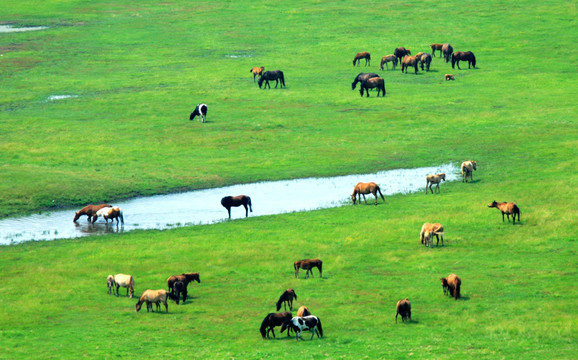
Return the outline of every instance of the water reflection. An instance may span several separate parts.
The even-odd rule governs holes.
[[[72,238],[97,234],[117,233],[139,229],[162,229],[203,224],[210,224],[227,220],[227,210],[220,205],[221,198],[228,195],[246,194],[252,197],[253,211],[249,216],[259,216],[336,207],[351,203],[350,195],[356,183],[373,181],[379,184],[384,195],[422,191],[425,186],[425,175],[445,172],[447,182],[458,179],[458,168],[451,163],[439,166],[410,169],[400,169],[384,171],[372,174],[362,174],[322,178],[311,178],[246,184],[174,194],[138,198],[112,204],[123,208],[125,225],[105,224],[101,217],[95,224],[88,223],[85,216],[73,223],[74,214],[79,208],[15,218],[0,220],[0,244],[8,244],[34,240],[50,240],[62,238]],[[245,210],[241,207],[231,209],[232,219],[244,218]],[[373,203],[372,195],[368,195],[368,204]],[[444,185],[442,182],[441,187],[442,194]]]

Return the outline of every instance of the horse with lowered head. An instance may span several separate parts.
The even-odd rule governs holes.
[[[432,62],[432,58],[431,54],[427,53],[423,53],[419,52],[421,53],[416,54],[416,56],[419,62],[420,68],[421,66],[422,71],[429,71],[431,62]],[[424,67],[424,63],[425,65],[425,70]]]
[[[305,278],[309,278],[309,273],[313,277],[312,269],[316,267],[317,269],[318,267],[320,277],[322,277],[322,260],[318,259],[303,259],[294,262],[295,275],[296,279],[298,277],[299,269],[303,269],[306,270],[306,274]]]
[[[171,291],[175,282],[180,281],[184,282],[187,286],[189,282],[195,281],[199,283],[201,282],[200,280],[200,276],[198,272],[194,272],[196,273],[183,273],[180,275],[171,275],[167,280],[167,284],[169,291]]]
[[[275,89],[279,84],[279,80],[281,83],[281,87],[285,87],[284,75],[282,71],[280,70],[276,70],[272,71],[264,71],[258,81],[259,88],[261,88],[264,81],[265,83],[265,89],[268,85],[270,89],[271,87],[268,81],[272,81],[275,80],[276,84]]]
[[[401,315],[402,321],[403,322],[407,321],[411,321],[411,305],[408,299],[409,298],[405,298],[407,299],[399,300],[396,305],[396,310],[395,323],[397,323],[397,319],[398,315]]]
[[[353,82],[352,83],[352,90],[354,90],[355,89],[358,82],[361,82],[370,78],[379,77],[379,75],[374,73],[359,73],[355,78]]]
[[[401,70],[403,74],[405,68],[405,72],[406,74],[409,67],[413,67],[415,71],[415,74],[418,74],[418,68],[419,60],[417,56],[411,56],[407,55],[403,57],[401,64]]]
[[[92,217],[96,215],[97,211],[105,207],[112,207],[112,205],[108,204],[93,205],[91,204],[84,207],[78,211],[76,212],[74,217],[73,222],[76,222],[81,216],[86,215],[88,218],[88,222],[92,222]]]
[[[439,246],[440,235],[441,236],[442,242],[442,247],[444,242],[443,238],[443,234],[444,228],[440,223],[424,223],[421,229],[420,235],[420,239],[422,244],[429,247],[433,246],[433,236],[435,235],[437,239],[437,246]]]
[[[311,341],[316,333],[317,333],[318,338],[323,336],[323,331],[320,319],[318,317],[311,315],[303,317],[293,317],[290,322],[284,323],[281,329],[281,334],[286,329],[290,328],[294,330],[296,334],[296,340],[302,339],[301,334],[302,331],[310,330],[312,332]]]
[[[455,298],[456,301],[461,295],[460,293],[461,285],[461,279],[455,274],[450,274],[447,278],[440,278],[445,296],[447,294]]]
[[[353,66],[356,66],[356,62],[358,67],[360,64],[361,59],[365,59],[365,66],[371,65],[370,64],[371,57],[369,52],[359,52],[361,53],[357,53],[353,61]]]
[[[355,185],[353,193],[351,195],[352,201],[355,206],[357,199],[359,203],[362,195],[366,204],[367,204],[365,195],[371,193],[375,198],[375,205],[377,205],[377,193],[379,193],[384,202],[385,201],[384,197],[381,191],[379,186],[374,182],[370,182],[366,183],[360,182]]]
[[[306,306],[302,306],[298,309],[297,314],[298,317],[303,317],[311,315],[311,313],[307,307]]]
[[[463,182],[467,182],[468,176],[472,182],[473,180],[473,171],[477,169],[477,165],[476,161],[471,160],[467,160],[461,164],[461,171],[463,179]]]
[[[394,50],[394,55],[398,60],[398,62],[401,62],[404,56],[409,55],[411,55],[411,51],[410,50],[403,47],[399,47]]]
[[[380,65],[380,70],[384,70],[383,65],[385,64],[388,70],[388,66],[387,63],[391,62],[392,64],[392,69],[395,70],[395,68],[397,65],[398,61],[396,56],[394,55],[387,55],[383,57],[382,57]]]
[[[112,224],[116,218],[117,225],[119,223],[119,219],[122,224],[124,224],[124,221],[122,209],[119,207],[104,207],[100,209],[99,209],[93,217],[92,223],[96,222],[99,216],[103,217],[106,223],[108,223],[108,219],[110,219]]]
[[[469,70],[472,65],[475,69],[476,65],[476,59],[474,54],[470,51],[465,51],[467,52],[454,52],[452,55],[452,68],[456,68],[455,67],[456,64],[460,70],[459,63],[461,61],[468,61],[468,68]]]
[[[294,299],[297,300],[297,296],[295,292],[292,288],[290,288],[283,292],[276,304],[276,310],[279,311],[281,307],[281,304],[283,304],[285,311],[288,304],[291,311],[292,309],[292,303]]]
[[[274,327],[279,326],[283,326],[291,320],[292,316],[291,312],[286,311],[279,313],[268,313],[262,322],[260,329],[260,332],[263,339],[269,338],[270,331],[275,339],[275,336]]]
[[[445,61],[447,64],[450,60],[451,56],[453,52],[453,48],[451,44],[447,43],[446,43],[442,45],[442,49],[441,51],[444,56]]]
[[[229,218],[231,220],[231,207],[237,207],[242,205],[246,211],[246,217],[248,217],[248,210],[250,209],[251,212],[253,212],[252,207],[251,198],[246,195],[239,195],[237,196],[226,196],[221,199],[222,206],[226,208],[228,212]]]
[[[155,303],[158,311],[160,312],[160,303],[164,304],[167,314],[168,310],[167,298],[176,301],[179,299],[174,294],[163,289],[153,290],[147,289],[141,296],[135,307],[137,312],[139,312],[142,306],[142,304],[146,302],[147,312],[152,311],[154,312],[152,308],[152,304]]]
[[[363,98],[363,95],[364,89],[368,98],[369,96],[369,89],[373,89],[376,88],[377,90],[377,97],[379,97],[380,92],[382,93],[382,97],[385,97],[386,92],[384,84],[384,80],[380,77],[375,77],[371,78],[366,79],[368,80],[363,80],[360,85],[360,94]]]

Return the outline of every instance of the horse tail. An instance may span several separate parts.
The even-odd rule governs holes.
[[[459,281],[456,281],[454,292],[454,298],[457,300],[460,296],[461,280],[457,280]]]
[[[249,196],[248,199],[247,203],[249,206],[251,212],[253,212],[252,208],[252,204],[251,199]]]
[[[518,221],[520,221],[520,210],[518,206],[514,204],[513,213],[514,219],[515,217],[515,215],[518,214]]]
[[[318,321],[317,328],[318,332],[321,337],[323,337],[323,331],[321,321],[318,317],[317,319]]]
[[[121,208],[119,208],[119,215],[118,215],[121,221],[121,224],[124,224],[123,212]]]
[[[285,86],[284,75],[281,71],[280,75],[280,79],[283,86]]]
[[[266,329],[268,322],[269,316],[272,314],[268,314],[264,319],[262,323],[260,328],[260,332],[263,338],[266,338]]]
[[[384,201],[385,201],[384,197],[381,191],[379,186],[378,185],[376,186],[377,190]],[[385,88],[383,87],[384,95],[385,93]]]
[[[322,262],[320,259],[318,266],[318,268],[320,273],[320,277],[322,277]]]
[[[474,54],[472,52],[472,64],[475,69],[476,63],[476,59]]]

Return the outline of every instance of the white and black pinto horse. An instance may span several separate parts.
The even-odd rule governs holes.
[[[303,317],[293,317],[290,321],[283,324],[281,330],[281,334],[285,329],[290,328],[294,330],[296,334],[296,340],[300,340],[302,331],[310,330],[312,333],[311,340],[312,340],[316,332],[318,337],[323,337],[323,331],[320,319],[318,317],[311,315]]]
[[[190,115],[190,120],[193,120],[196,116],[200,116],[201,120],[204,123],[206,121],[206,117],[208,110],[208,108],[206,104],[198,104],[195,109]]]

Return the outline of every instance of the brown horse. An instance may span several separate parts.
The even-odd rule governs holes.
[[[513,221],[513,225],[515,225],[516,217],[516,213],[518,217],[518,222],[520,222],[520,210],[518,206],[514,203],[513,202],[509,203],[505,202],[496,202],[495,199],[492,203],[488,204],[489,209],[490,208],[497,208],[501,211],[503,219],[503,223],[504,221],[504,215],[507,215],[508,220],[510,223],[510,215],[512,215]]]
[[[97,211],[105,207],[112,207],[112,205],[108,204],[92,205],[92,204],[84,207],[78,211],[76,212],[74,217],[73,222],[76,222],[79,218],[81,216],[86,215],[88,218],[88,222],[91,222],[94,215],[96,215]]]
[[[285,310],[288,303],[290,310],[292,310],[292,305],[293,299],[297,300],[297,296],[295,292],[292,288],[290,288],[283,292],[276,304],[276,310],[279,311],[282,303],[284,307],[284,311]]]
[[[407,73],[407,69],[411,66],[415,69],[415,74],[419,73],[418,72],[418,68],[419,60],[416,56],[411,56],[407,55],[402,59],[401,66],[401,70],[403,74],[405,68],[405,73]]]
[[[401,62],[404,56],[409,55],[411,55],[411,51],[410,50],[403,47],[399,47],[394,50],[394,55],[398,60],[398,62]]]
[[[359,73],[356,77],[352,83],[352,89],[353,91],[356,87],[357,82],[361,82],[370,78],[377,77],[379,77],[379,75],[374,73]]]
[[[365,66],[366,66],[370,65],[370,61],[371,57],[369,52],[359,52],[361,53],[357,53],[353,61],[353,66],[356,66],[356,62],[358,67],[361,59],[365,59]]]
[[[371,193],[375,198],[375,205],[377,205],[377,193],[379,193],[384,202],[385,200],[383,194],[381,193],[380,186],[373,182],[366,183],[360,182],[354,187],[354,190],[351,196],[354,205],[356,204],[356,200],[360,201],[362,195],[366,204],[367,204],[366,200],[365,195]]]
[[[396,305],[396,310],[395,323],[397,323],[397,319],[398,315],[401,315],[402,321],[403,322],[407,321],[411,321],[411,305],[408,299],[409,298],[405,298],[407,299],[399,300]]]
[[[425,191],[426,195],[428,192],[427,190],[429,184],[429,188],[431,191],[433,195],[434,191],[432,188],[432,185],[436,184],[436,190],[440,193],[440,189],[439,185],[442,180],[445,181],[446,174],[444,173],[437,173],[439,174],[431,175],[427,175],[426,178],[426,184]]]
[[[468,68],[469,70],[472,65],[475,69],[476,65],[476,59],[474,54],[470,51],[465,51],[467,52],[454,52],[452,56],[452,68],[456,68],[455,67],[456,64],[460,70],[459,63],[461,61],[468,61]]]
[[[188,293],[187,286],[189,284],[184,281],[175,281],[172,288],[171,292],[176,296],[176,300],[177,306],[179,303],[181,293],[183,296],[183,303],[185,303],[187,298]]]
[[[274,327],[278,326],[282,326],[287,323],[291,321],[292,317],[291,312],[286,311],[279,313],[271,313],[267,314],[262,323],[260,328],[260,332],[263,339],[269,338],[269,333],[272,332],[274,339],[275,337]],[[289,336],[289,332],[287,335]]]
[[[446,278],[440,278],[443,289],[444,295],[448,294],[449,295],[455,298],[456,301],[461,295],[460,293],[461,285],[461,279],[455,274],[451,274]]]
[[[448,43],[446,43],[442,45],[442,49],[441,51],[444,56],[445,62],[448,63],[453,52],[453,47]]]
[[[248,208],[253,213],[251,199],[248,195],[239,195],[237,196],[226,196],[221,199],[222,206],[226,208],[228,212],[229,218],[231,220],[231,207],[237,207],[242,205],[246,211],[246,217],[248,217]]]
[[[254,82],[257,81],[255,80],[256,76],[261,76],[264,70],[264,67],[262,66],[260,67],[254,67],[249,71],[253,74],[254,78]]]
[[[200,284],[200,276],[198,272],[194,273],[183,273],[180,275],[171,275],[167,280],[167,285],[170,292],[173,288],[174,283],[178,281],[181,281],[188,285],[189,282],[196,281]]]
[[[398,63],[397,58],[395,55],[387,55],[383,57],[382,57],[380,65],[380,70],[384,70],[383,67],[384,63],[386,66],[388,70],[388,66],[387,63],[390,62],[392,63],[392,69],[394,70]]]
[[[307,307],[305,306],[301,306],[298,310],[297,315],[298,317],[302,317],[311,315],[311,313]]]
[[[422,71],[429,71],[431,62],[432,62],[432,58],[431,54],[427,53],[418,53],[416,56],[419,62],[419,64],[421,67]],[[424,63],[425,65],[425,70],[424,67]]]
[[[440,52],[440,58],[442,55],[442,50],[443,44],[433,43],[435,44],[430,44],[430,48],[432,49],[433,57],[435,57],[435,51],[439,50]]]
[[[360,87],[360,94],[363,98],[363,95],[364,89],[368,98],[369,96],[369,89],[373,89],[376,88],[377,90],[377,97],[379,97],[379,94],[382,93],[382,97],[385,97],[386,92],[383,79],[379,77],[375,77],[367,79],[361,82]]]
[[[304,260],[299,260],[295,262],[294,261],[295,277],[298,277],[299,270],[300,268],[306,270],[306,274],[305,278],[309,278],[309,273],[313,278],[312,268],[313,268],[317,267],[319,271],[320,277],[322,277],[322,260],[318,259],[302,259]]]

